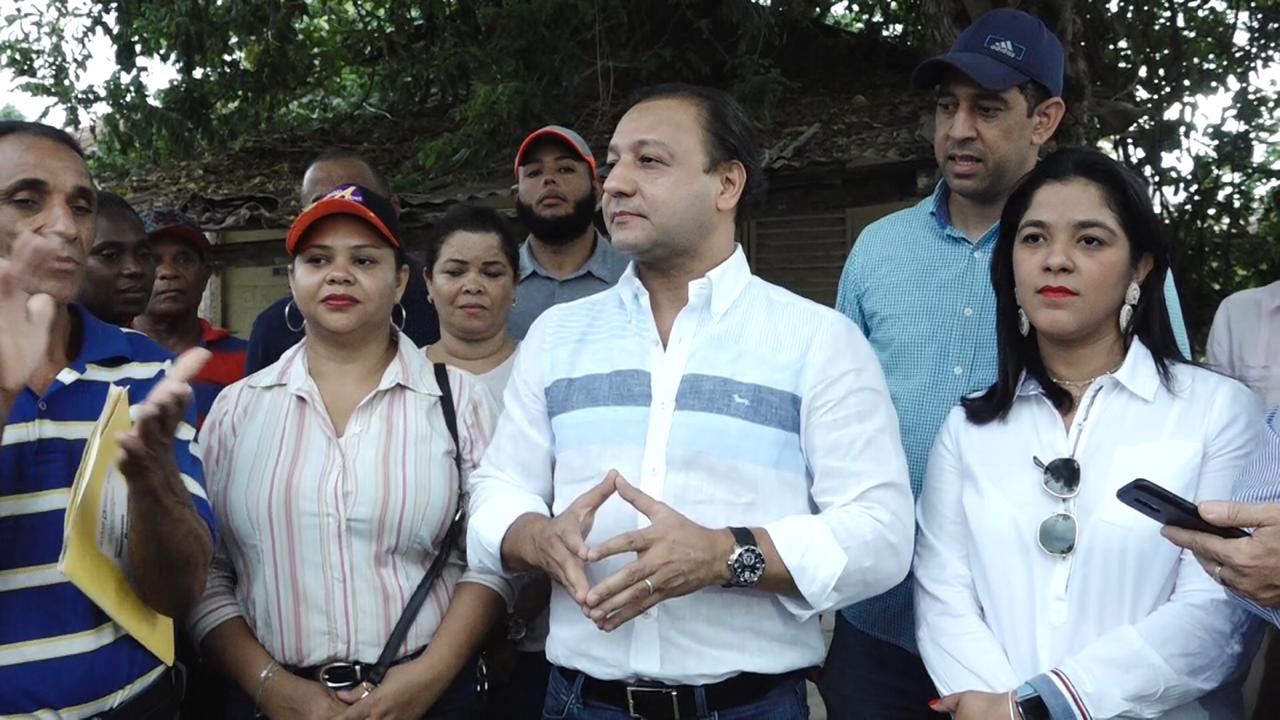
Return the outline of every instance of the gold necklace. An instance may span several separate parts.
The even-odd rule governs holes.
[[[1050,375],[1050,380],[1056,384],[1064,387],[1070,390],[1076,388],[1082,389],[1087,387],[1101,377],[1114,373],[1123,365],[1123,361],[1109,370],[1093,377],[1084,380],[1074,381],[1057,378]]]

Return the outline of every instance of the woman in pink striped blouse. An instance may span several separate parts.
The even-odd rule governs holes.
[[[224,390],[210,412],[199,441],[218,523],[219,543],[206,594],[188,620],[198,645],[243,691],[260,713],[272,718],[466,718],[477,712],[475,658],[482,640],[503,609],[510,590],[502,578],[468,571],[463,551],[456,545],[394,655],[396,660],[380,684],[364,683],[339,691],[325,685],[340,673],[320,671],[330,663],[354,663],[365,674],[379,657],[407,603],[440,550],[460,502],[458,469],[432,366],[410,340],[393,328],[409,272],[400,244],[395,212],[388,201],[358,186],[342,186],[299,215],[287,238],[294,303],[287,309],[290,325],[305,324],[305,339],[272,365]],[[488,442],[497,407],[489,393],[451,370],[449,386],[456,403],[461,473],[468,476]]]

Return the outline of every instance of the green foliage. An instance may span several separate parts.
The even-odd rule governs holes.
[[[1175,265],[1190,325],[1202,339],[1218,299],[1230,291],[1280,277],[1280,216],[1275,199],[1280,163],[1280,90],[1274,85],[1280,61],[1280,4],[1272,0],[1180,0],[1171,4],[1139,0],[825,0],[467,0],[166,0],[17,0],[0,30],[0,62],[23,81],[19,88],[65,109],[71,126],[109,109],[98,126],[97,166],[117,168],[239,148],[265,133],[322,131],[390,118],[413,139],[402,174],[422,177],[494,160],[530,128],[553,121],[587,130],[608,128],[626,96],[640,85],[676,79],[732,89],[762,120],[785,119],[784,93],[802,87],[811,92],[864,76],[857,63],[831,60],[831,49],[845,45],[899,49],[911,62],[947,44],[977,11],[1011,3],[1045,17],[1062,34],[1071,53],[1067,99],[1074,117],[1059,137],[1070,142],[1104,142],[1147,176],[1175,238]],[[106,82],[95,86],[85,82],[95,35],[113,43],[117,68]],[[164,63],[178,70],[178,79],[151,98],[142,78],[147,63]],[[1136,108],[1137,122],[1107,138],[1106,104]],[[1198,104],[1224,92],[1230,96],[1222,121],[1207,124]],[[903,69],[897,59],[880,54],[867,70]]]
[[[0,107],[0,120],[24,120],[26,119],[24,115],[18,108],[11,104],[6,104],[2,107]]]

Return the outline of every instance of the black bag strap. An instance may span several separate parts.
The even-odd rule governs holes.
[[[439,551],[416,588],[394,628],[376,663],[369,671],[365,679],[376,686],[382,682],[409,630],[415,620],[435,581],[442,572],[457,543],[463,524],[465,507],[464,503],[461,452],[455,407],[446,365],[442,363],[434,363],[435,376],[441,392],[441,405],[446,425],[453,442],[453,451],[458,480],[458,504],[453,518],[446,532]]]

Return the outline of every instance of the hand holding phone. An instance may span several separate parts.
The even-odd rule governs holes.
[[[1118,499],[1125,504],[1164,525],[1169,525],[1195,531],[1209,533],[1225,539],[1235,539],[1249,537],[1249,533],[1243,529],[1218,527],[1207,522],[1201,517],[1195,504],[1146,479],[1138,478],[1119,489],[1116,494]]]

